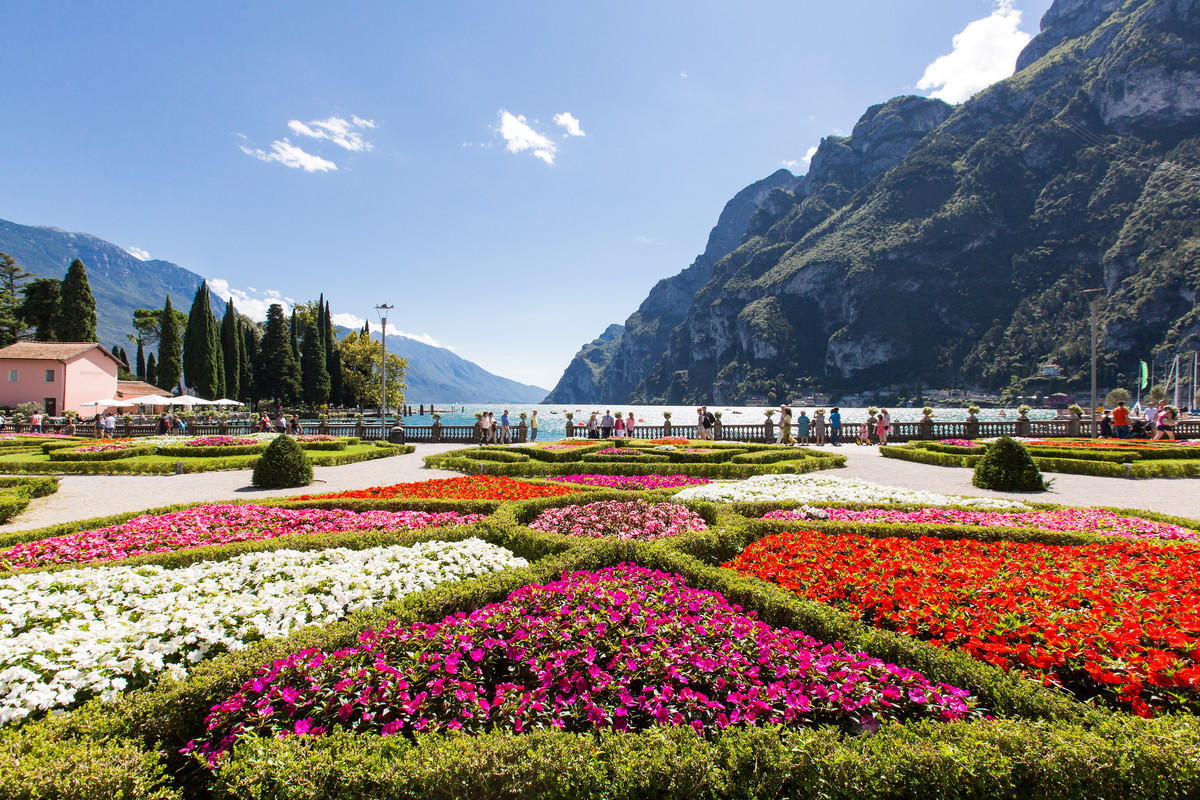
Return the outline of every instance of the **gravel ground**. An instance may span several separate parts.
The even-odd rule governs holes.
[[[462,445],[421,444],[413,454],[335,467],[315,467],[315,483],[308,487],[279,490],[258,490],[250,487],[250,470],[201,473],[176,476],[63,476],[57,494],[33,500],[29,507],[0,531],[23,530],[76,520],[187,502],[261,498],[352,489],[457,476],[451,471],[423,469],[422,456],[457,449]],[[971,486],[972,470],[925,465],[880,457],[878,448],[847,445],[836,448],[827,445],[822,449],[848,456],[847,468],[831,472],[839,476],[851,476],[882,484],[946,493],[1031,500],[1078,506],[1107,506],[1148,510],[1200,519],[1200,479],[1157,479],[1135,480],[1048,473],[1054,484],[1050,491],[1036,494],[992,492]]]

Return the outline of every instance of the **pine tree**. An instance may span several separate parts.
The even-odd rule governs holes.
[[[332,324],[329,303],[327,301],[323,312],[324,326],[326,331],[326,365],[330,375],[330,405],[342,406],[342,375],[340,354]]]
[[[23,300],[20,307],[21,318],[34,329],[34,340],[41,342],[56,341],[54,326],[54,319],[61,302],[61,281],[50,278],[36,278],[22,288]]]
[[[6,253],[0,252],[0,347],[11,345],[21,339],[25,331],[20,312],[22,302],[21,293],[22,283],[34,276],[22,268],[13,257]]]
[[[290,402],[298,399],[301,394],[299,367],[289,340],[288,322],[284,317],[282,305],[272,304],[268,310],[266,329],[258,350],[256,366],[256,387],[260,397],[274,399],[280,402]]]
[[[145,365],[145,381],[152,385],[158,385],[156,381],[157,377],[156,355],[151,351]]]
[[[139,379],[145,381],[147,380],[147,366],[142,339],[138,337],[137,344],[136,367],[136,374]]]
[[[260,399],[255,378],[255,368],[257,361],[258,344],[257,329],[249,323],[240,324],[241,332],[241,374],[240,383],[242,395],[239,399],[245,400],[252,405]]]
[[[194,388],[200,396],[211,399],[217,394],[219,373],[216,353],[213,346],[215,339],[215,325],[209,303],[209,294],[206,283],[202,282],[196,293],[189,314],[183,345],[183,369],[186,384]]]
[[[236,312],[231,297],[227,302],[221,325],[221,343],[224,360],[225,384],[224,396],[233,399],[240,399],[242,395],[240,383],[242,374],[241,363],[242,345]]]
[[[159,353],[157,362],[156,385],[169,392],[177,386],[182,372],[182,367],[180,333],[170,299],[168,294],[160,321]]]
[[[95,342],[97,337],[96,327],[97,323],[96,304],[88,282],[87,273],[82,261],[76,257],[71,263],[61,286],[61,301],[54,322],[55,335],[59,341],[78,342]]]
[[[307,324],[304,334],[301,365],[303,398],[308,405],[319,405],[328,403],[330,380],[325,360],[325,347],[320,334],[320,322]]]

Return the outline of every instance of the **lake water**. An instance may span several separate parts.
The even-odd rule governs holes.
[[[474,425],[476,412],[493,412],[498,419],[507,408],[512,426],[518,425],[521,411],[529,415],[536,409],[539,420],[539,440],[555,440],[565,438],[566,412],[573,412],[575,425],[585,424],[592,411],[603,415],[606,410],[620,411],[626,416],[632,411],[639,425],[661,426],[664,421],[664,412],[670,412],[673,425],[693,425],[696,421],[695,406],[652,406],[630,405],[621,406],[567,405],[522,405],[469,404],[439,407],[442,413],[441,423],[445,425]],[[722,423],[726,425],[762,424],[765,420],[765,407],[710,406],[708,410],[722,413]],[[922,408],[888,408],[892,422],[916,422],[922,418]],[[1017,416],[1016,407],[1005,409],[982,409],[977,417],[982,421],[1014,420]],[[968,412],[962,408],[935,408],[934,419],[943,422],[965,421]],[[862,423],[868,416],[868,408],[841,407],[843,424]],[[406,425],[430,425],[433,421],[426,408],[426,415],[412,414],[403,418]],[[1052,409],[1033,409],[1029,415],[1031,420],[1055,419],[1057,413]],[[803,408],[811,416],[816,407],[797,406],[791,406],[796,417]],[[777,410],[773,418],[777,422],[779,418]],[[823,406],[827,413],[832,406]]]

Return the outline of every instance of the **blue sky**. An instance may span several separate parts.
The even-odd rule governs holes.
[[[68,3],[12,0],[0,12],[5,32],[0,61],[7,121],[0,128],[0,218],[85,232],[205,275],[245,310],[262,309],[274,294],[303,302],[323,291],[337,314],[373,320],[376,303],[395,304],[388,327],[445,346],[499,374],[550,388],[579,346],[634,311],[654,283],[692,263],[724,204],[736,191],[785,165],[802,174],[808,152],[826,135],[848,132],[867,106],[903,93],[936,94],[954,102],[1011,71],[1015,52],[1037,25],[1051,0],[862,0],[856,4],[773,0],[605,3],[361,2]]]

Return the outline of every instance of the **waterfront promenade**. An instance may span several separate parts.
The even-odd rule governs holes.
[[[251,470],[227,471],[165,476],[62,476],[58,493],[33,500],[28,509],[7,524],[0,531],[23,530],[69,521],[141,510],[180,503],[259,499],[300,494],[331,492],[404,482],[453,477],[459,473],[422,468],[422,457],[462,447],[454,444],[418,444],[413,454],[334,467],[315,467],[315,482],[309,487],[263,491],[250,487]],[[972,470],[932,466],[881,457],[877,448],[846,445],[837,448],[827,445],[821,449],[847,456],[847,467],[826,473],[842,477],[855,477],[881,484],[946,493],[1019,499],[1076,506],[1105,506],[1146,510],[1200,519],[1200,495],[1195,479],[1153,479],[1137,480],[1064,474],[1047,474],[1054,481],[1050,491],[1036,494],[1011,493],[982,490],[971,485]]]

